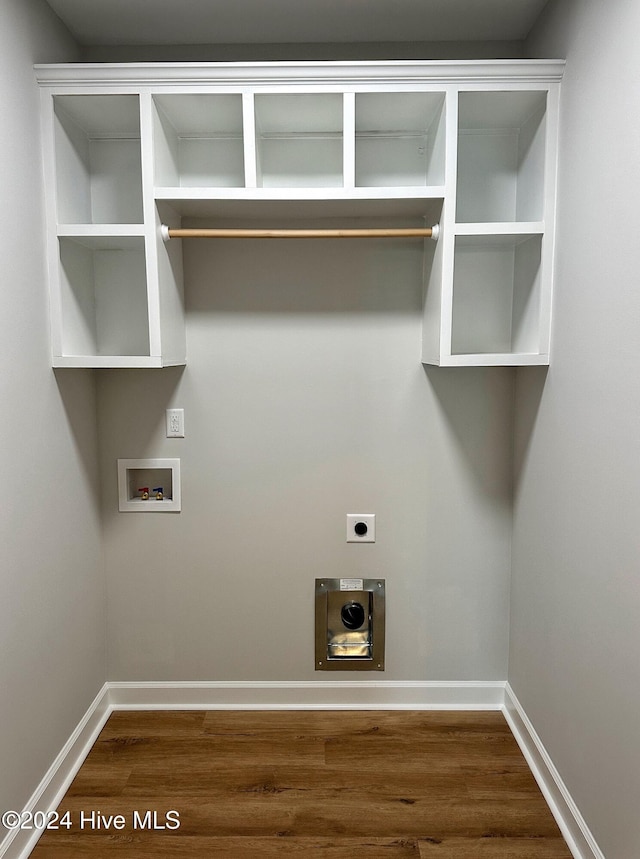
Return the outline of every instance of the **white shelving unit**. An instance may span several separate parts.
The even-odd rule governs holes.
[[[143,189],[152,185],[143,178],[143,143],[140,95],[109,87],[104,91],[78,92],[76,86],[43,96],[43,115],[51,309],[52,362],[55,367],[158,367],[184,362],[184,326],[181,318],[176,327],[174,313],[161,317],[162,294],[182,289],[178,281],[169,286],[161,278],[163,248],[156,249],[155,226],[146,215],[150,208]]]
[[[459,365],[516,365],[549,363],[558,93],[557,87],[528,86],[458,91],[456,186],[452,273],[444,278],[444,292],[451,285],[447,303],[451,310],[445,347],[436,363]]]
[[[327,226],[396,226],[441,225],[437,244],[426,239],[423,362],[441,365],[548,364],[552,287],[558,97],[563,65],[561,61],[391,62],[372,63],[174,64],[91,64],[37,66],[42,95],[54,366],[157,367],[185,363],[181,240],[162,241],[161,224],[179,228],[188,217],[209,217],[213,226],[289,224],[292,228],[321,217]]]

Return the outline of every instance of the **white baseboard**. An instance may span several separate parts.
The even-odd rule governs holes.
[[[56,808],[64,795],[103,727],[112,710],[109,695],[109,686],[105,683],[59,754],[24,807],[23,812],[48,811]],[[17,829],[9,832],[0,844],[0,859],[25,859],[30,853],[41,834],[41,830],[21,830]]]
[[[523,753],[528,764],[575,859],[605,859],[593,836],[536,731],[508,682],[505,687],[505,692],[503,712],[511,730]]]
[[[501,710],[504,697],[504,681],[484,682],[431,682],[350,680],[342,681],[255,682],[250,681],[188,682],[113,682],[109,684],[112,705],[116,709],[401,709]]]

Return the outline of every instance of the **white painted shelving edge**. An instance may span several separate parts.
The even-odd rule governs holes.
[[[391,61],[211,63],[109,63],[37,64],[35,68],[37,80],[42,86],[71,85],[79,88],[95,84],[166,85],[221,83],[231,84],[250,83],[255,86],[282,83],[299,85],[307,83],[353,85],[383,80],[390,84],[407,84],[423,82],[427,79],[438,84],[469,82],[475,84],[497,83],[556,82],[561,80],[565,64],[563,60],[411,61]]]

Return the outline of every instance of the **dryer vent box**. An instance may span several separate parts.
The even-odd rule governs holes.
[[[381,579],[316,579],[315,592],[315,670],[384,670],[385,624],[385,581]]]

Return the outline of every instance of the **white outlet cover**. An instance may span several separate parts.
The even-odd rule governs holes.
[[[347,514],[347,534],[346,538],[347,542],[370,543],[375,542],[375,514]],[[366,527],[366,533],[362,534],[357,534],[356,527],[359,523],[363,523]]]
[[[185,438],[184,421],[184,409],[178,408],[166,409],[166,438]]]

